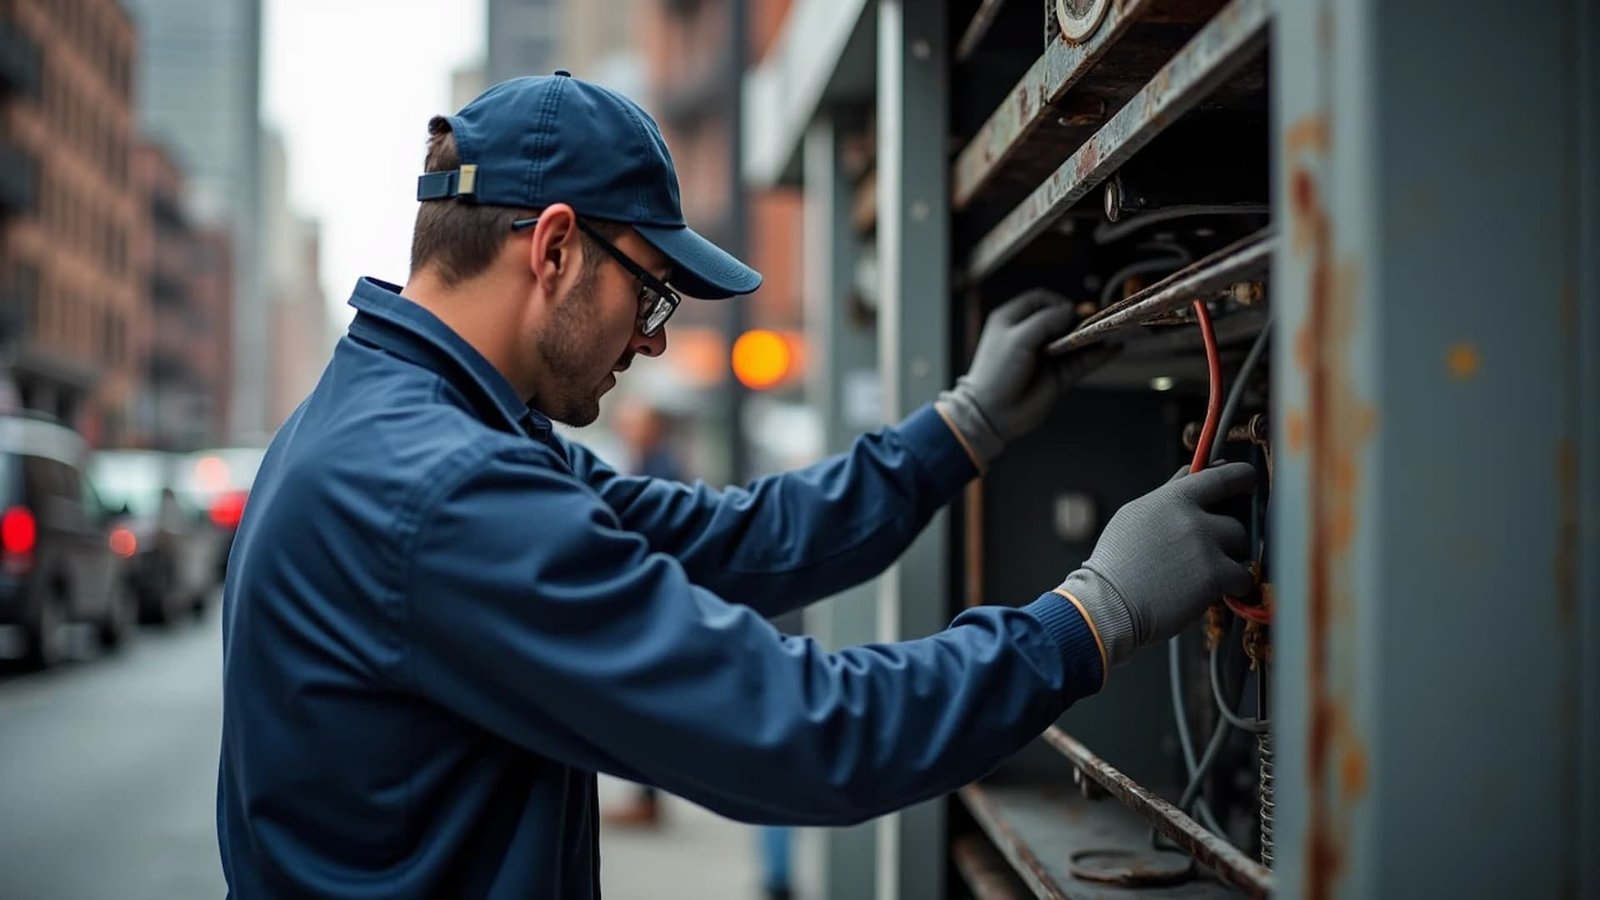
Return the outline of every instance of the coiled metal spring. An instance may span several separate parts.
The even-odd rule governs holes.
[[[1263,865],[1271,867],[1274,853],[1273,826],[1275,808],[1274,791],[1274,762],[1272,733],[1268,731],[1257,735],[1259,761],[1260,765],[1259,794],[1260,822],[1260,857]]]

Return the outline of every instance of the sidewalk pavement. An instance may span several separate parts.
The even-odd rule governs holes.
[[[726,820],[678,798],[661,793],[663,820],[658,829],[632,830],[601,825],[601,881],[605,900],[759,900],[761,896],[758,829]],[[600,801],[602,810],[626,801],[635,787],[626,782],[604,776],[600,777]]]

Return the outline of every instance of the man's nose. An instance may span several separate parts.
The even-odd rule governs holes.
[[[645,336],[641,329],[636,329],[633,343],[631,348],[635,353],[649,357],[657,357],[664,353],[667,345],[666,329],[663,325],[653,336]]]

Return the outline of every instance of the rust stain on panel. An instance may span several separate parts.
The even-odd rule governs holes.
[[[1298,455],[1306,451],[1308,442],[1308,426],[1304,413],[1296,408],[1288,411],[1285,426],[1287,446],[1288,450],[1291,454]]]
[[[1034,107],[1033,98],[1026,85],[1019,85],[1015,92],[1018,108],[1018,120],[1025,123],[1032,119]]]
[[[1346,862],[1355,806],[1369,786],[1367,754],[1341,688],[1330,683],[1332,648],[1349,643],[1339,630],[1348,629],[1354,594],[1344,567],[1360,525],[1359,492],[1362,482],[1361,453],[1379,428],[1378,411],[1360,395],[1350,365],[1351,345],[1357,334],[1361,269],[1356,259],[1335,260],[1330,219],[1309,159],[1326,154],[1329,126],[1323,117],[1309,117],[1288,125],[1284,138],[1286,161],[1290,166],[1290,252],[1309,267],[1306,321],[1295,334],[1294,362],[1307,378],[1308,404],[1303,427],[1290,420],[1290,450],[1303,446],[1309,454],[1309,545],[1307,549],[1307,705],[1311,715],[1308,754],[1308,822],[1304,895],[1313,898],[1331,897]]]
[[[1452,377],[1458,380],[1468,380],[1474,377],[1481,367],[1481,355],[1476,346],[1469,342],[1459,342],[1450,346],[1447,351],[1447,368]]]

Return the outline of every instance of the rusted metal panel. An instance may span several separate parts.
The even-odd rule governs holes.
[[[1131,23],[1155,4],[1155,0],[1129,0],[1125,3],[1115,4],[1090,40],[1080,45],[1058,41],[1052,42],[958,156],[953,175],[952,198],[955,208],[963,209],[990,177],[1007,162],[1015,148],[1053,113],[1052,108],[1067,92],[1127,30]]]
[[[1366,0],[1281,5],[1274,77],[1278,220],[1284,236],[1275,262],[1273,301],[1285,340],[1275,341],[1273,416],[1284,438],[1273,486],[1276,783],[1275,856],[1283,889],[1308,898],[1391,896],[1590,896],[1577,882],[1586,848],[1575,833],[1577,770],[1600,757],[1576,737],[1573,699],[1582,684],[1568,547],[1571,435],[1579,418],[1570,287],[1581,244],[1572,209],[1579,190],[1573,22],[1554,9],[1508,18],[1478,11],[1443,28],[1421,8]],[[1484,133],[1472,120],[1474,109],[1515,107],[1516,127]],[[1513,741],[1494,739],[1506,722],[1515,722]]]
[[[1044,732],[1043,738],[1052,747],[1063,754],[1082,773],[1096,782],[1113,796],[1151,822],[1159,831],[1216,873],[1226,882],[1252,897],[1268,897],[1272,890],[1272,873],[1223,838],[1213,834],[1180,810],[1120,772],[1056,726]]]
[[[966,276],[973,281],[984,278],[1052,224],[1061,215],[1172,122],[1190,110],[1265,45],[1270,6],[1269,0],[1232,0],[1105,125],[977,244],[966,266]]]
[[[1136,327],[1152,318],[1174,312],[1185,307],[1197,298],[1205,298],[1230,292],[1235,284],[1265,278],[1276,244],[1275,235],[1268,228],[1206,257],[1088,318],[1078,328],[1047,346],[1047,352],[1057,355],[1097,343],[1116,333]]]
[[[1106,19],[1082,45],[1069,44],[1058,35],[1045,39],[1043,52],[991,112],[975,134],[966,137],[952,175],[956,209],[990,215],[994,204],[1004,208],[1020,200],[1134,95],[1223,6],[1226,0],[1164,0],[1158,3],[1130,0],[1110,7]],[[1231,107],[1247,102],[1244,97],[1220,93],[1210,100]],[[1259,98],[1260,83],[1253,85]]]

